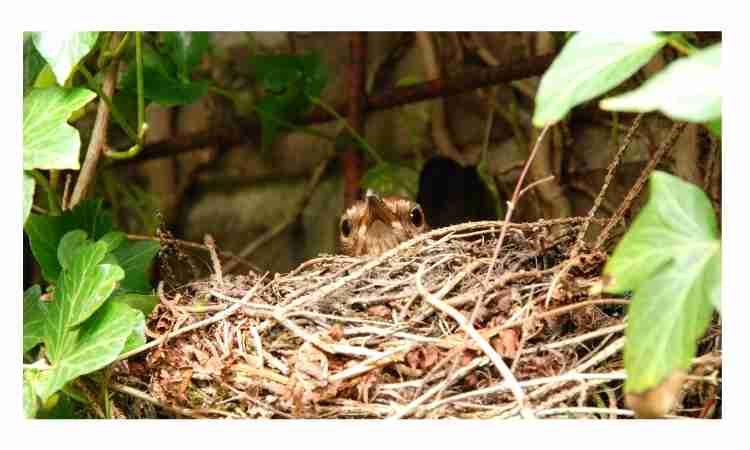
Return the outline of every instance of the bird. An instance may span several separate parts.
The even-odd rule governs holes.
[[[368,190],[364,199],[357,201],[343,213],[340,222],[340,245],[343,254],[350,256],[377,256],[430,229],[420,205],[408,199],[395,196],[381,197],[372,190]]]

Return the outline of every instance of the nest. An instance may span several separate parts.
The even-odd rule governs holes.
[[[153,339],[150,348],[118,364],[111,372],[116,406],[129,417],[334,418],[505,418],[527,416],[617,417],[633,414],[622,408],[624,315],[627,298],[602,298],[600,276],[607,254],[583,247],[571,257],[582,217],[522,224],[509,224],[496,254],[502,222],[475,222],[435,230],[413,239],[378,257],[324,256],[308,261],[288,274],[223,276],[216,257],[214,277],[167,292],[160,288],[161,301],[149,318],[147,331]],[[682,405],[703,403],[714,385],[696,382],[682,400]],[[703,355],[713,351],[710,345],[700,346]]]

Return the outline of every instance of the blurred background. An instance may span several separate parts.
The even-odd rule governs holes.
[[[131,234],[153,236],[160,223],[177,238],[202,243],[209,233],[219,247],[262,269],[282,273],[319,254],[336,252],[340,213],[366,189],[413,198],[421,203],[433,228],[471,220],[501,218],[538,131],[530,125],[538,82],[570,34],[561,32],[367,32],[211,32],[192,37],[206,42],[181,82],[196,92],[171,91],[167,82],[150,95],[147,89],[146,121],[149,127],[144,148],[137,157],[100,164],[92,197],[103,197],[119,226]],[[635,116],[599,110],[596,99],[576,109],[551,130],[529,172],[527,184],[553,174],[555,179],[541,184],[527,194],[514,212],[514,222],[587,214],[603,183],[606,169]],[[610,216],[673,124],[661,114],[647,114],[613,180],[598,214]],[[689,123],[663,169],[701,185],[710,142],[704,127]],[[144,67],[158,72],[171,46],[169,33],[145,33],[144,38]],[[613,93],[632,89],[679,55],[667,47],[643,69]],[[85,146],[91,136],[97,102],[91,102],[76,123]],[[129,141],[120,127],[110,122],[109,146],[126,149]],[[717,161],[708,191],[715,201],[720,201],[721,163]],[[123,114],[136,114],[132,96],[116,95]],[[208,274],[211,263],[206,251],[195,251],[198,269]],[[721,33],[694,33],[702,45],[720,41]],[[129,92],[128,67],[122,63],[118,91]],[[249,265],[229,258],[226,272],[248,271]],[[306,101],[297,102],[298,90],[307,94]],[[33,267],[25,272],[34,278]],[[340,119],[348,119],[352,129]]]

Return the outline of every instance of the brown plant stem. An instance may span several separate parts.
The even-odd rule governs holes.
[[[71,196],[68,207],[73,208],[84,199],[89,186],[93,183],[99,158],[106,143],[107,139],[107,127],[110,115],[110,109],[106,102],[100,98],[96,117],[90,141],[86,152],[86,156]],[[102,91],[107,97],[111,98],[115,88],[119,64],[115,61],[106,71],[102,85]],[[119,42],[119,37],[120,33],[114,33],[110,42],[111,49],[116,49]]]
[[[364,109],[367,102],[365,88],[367,69],[367,33],[353,31],[350,35],[350,53],[349,78],[348,119],[351,127],[360,135],[364,135]],[[356,145],[352,144],[344,150],[340,157],[343,168],[344,192],[344,199],[345,207],[352,205],[359,196],[360,181],[362,176],[362,162]]]
[[[463,72],[453,77],[437,79],[411,85],[397,87],[369,94],[363,107],[364,113],[392,108],[439,97],[456,95],[480,88],[541,75],[551,64],[557,54],[551,53],[509,62],[495,67]],[[231,124],[221,124],[211,131],[180,136],[167,140],[146,145],[137,157],[120,161],[113,161],[112,165],[130,164],[145,160],[166,157],[203,148],[207,146],[231,146],[240,144],[261,133],[258,122],[245,120],[239,126]],[[300,121],[298,125],[308,125],[337,120],[335,116],[318,105],[308,116]],[[343,117],[348,114],[348,103],[334,106],[333,109]]]
[[[542,129],[521,173],[515,188],[514,193],[511,199],[508,203],[505,217],[502,224],[501,233],[493,254],[492,262],[489,266],[485,279],[485,285],[489,280],[492,273],[505,237],[510,219],[519,199],[521,195],[521,187],[531,164],[545,136],[551,125],[547,125]]]

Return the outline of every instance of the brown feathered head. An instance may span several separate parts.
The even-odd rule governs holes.
[[[365,255],[376,256],[429,229],[421,207],[413,201],[399,197],[392,196],[381,198],[369,189],[364,200],[359,200],[343,214],[340,223],[340,240],[342,253],[352,256],[358,256]]]

